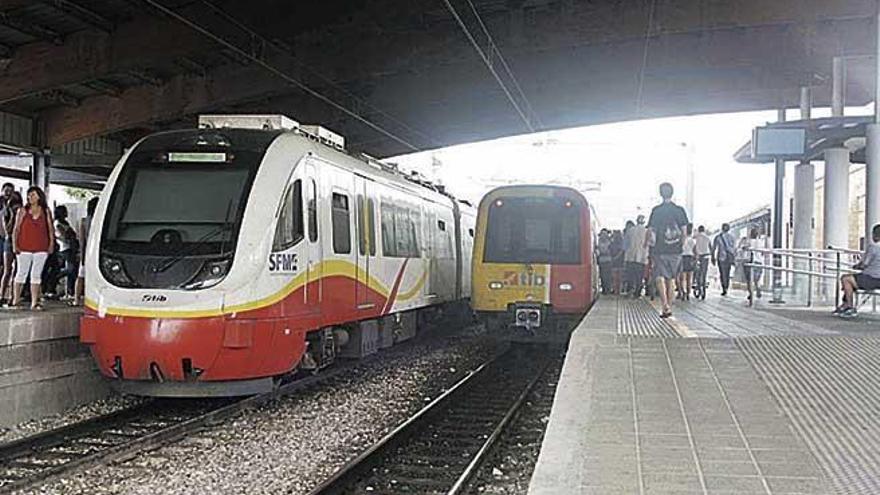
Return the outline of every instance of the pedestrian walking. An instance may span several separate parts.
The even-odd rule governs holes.
[[[693,279],[695,264],[695,255],[696,242],[693,236],[693,224],[689,223],[686,227],[686,233],[682,246],[682,269],[678,279],[679,281],[679,295],[682,300],[690,300],[691,288],[693,283]]]
[[[611,274],[613,266],[613,259],[611,249],[611,241],[610,232],[606,229],[602,229],[599,234],[597,242],[598,262],[599,268],[602,294],[609,294],[612,289],[612,278]]]
[[[711,255],[711,261],[713,265],[717,264],[719,271],[719,276],[722,289],[721,295],[724,296],[728,295],[731,268],[735,262],[736,246],[736,242],[733,236],[730,232],[730,225],[725,222],[722,226],[722,232],[717,235],[713,241]]]
[[[705,231],[705,227],[700,224],[694,237],[695,243],[696,265],[695,275],[696,281],[696,291],[695,295],[698,299],[705,300],[707,288],[707,274],[712,250],[711,247],[711,240]]]
[[[626,247],[625,258],[626,269],[632,296],[636,298],[640,297],[644,286],[645,273],[648,256],[647,229],[645,225],[645,219],[644,215],[638,215],[636,222],[625,234],[625,243]]]
[[[660,294],[662,309],[660,317],[665,318],[672,316],[671,305],[674,296],[674,284],[680,270],[683,243],[686,235],[686,227],[689,222],[685,210],[672,201],[674,190],[672,185],[668,183],[662,183],[659,188],[662,203],[653,208],[647,225],[654,233],[656,237],[656,244],[654,248],[654,273],[657,279],[657,289]]]

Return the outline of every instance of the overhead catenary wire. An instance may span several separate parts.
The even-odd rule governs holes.
[[[331,79],[307,64],[299,60],[293,55],[289,53],[287,48],[275,41],[270,40],[210,1],[206,0],[201,0],[201,3],[226,20],[247,33],[253,38],[259,40],[266,45],[275,49],[282,54],[287,55],[299,66],[358,103],[379,114],[413,134],[417,135],[435,146],[443,145],[428,134],[415,128],[409,124],[370,103],[362,98],[349,91]]]
[[[636,116],[641,116],[643,99],[645,78],[649,52],[649,47],[651,32],[653,26],[656,6],[656,0],[651,0],[649,6],[648,20],[645,32],[643,52],[640,69],[638,74],[636,104]]]
[[[510,78],[515,88],[522,99],[529,116],[535,119],[540,127],[544,127],[539,116],[538,116],[521,86],[518,80],[509,66],[505,58],[495,42],[488,28],[484,22],[472,0],[467,0],[473,14],[477,20],[483,32],[487,38],[490,52],[494,51],[498,58],[503,68]]]
[[[144,2],[165,14],[175,19],[207,37],[231,50],[300,89],[311,96],[333,107],[396,142],[403,145],[413,151],[421,151],[421,149],[406,140],[319,92],[254,55],[230,42],[186,17],[154,0],[143,0]]]
[[[448,10],[464,33],[475,50],[483,61],[485,65],[503,91],[505,95],[530,132],[535,132],[535,129],[530,120],[518,103],[496,70],[490,59],[474,37],[463,20],[449,0],[443,0]]]

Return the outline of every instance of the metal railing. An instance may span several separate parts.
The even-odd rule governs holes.
[[[831,302],[832,297],[828,292],[833,283],[833,305],[838,306],[840,302],[841,290],[841,275],[859,273],[852,268],[861,258],[863,252],[847,249],[828,248],[830,249],[750,249],[753,261],[742,265],[755,269],[765,270],[770,276],[764,278],[763,285],[773,291],[774,298],[772,302],[781,302],[781,295],[788,290],[790,296],[805,297],[806,306],[812,307],[816,299]],[[861,294],[872,300],[872,309],[876,312],[878,292],[868,291]]]

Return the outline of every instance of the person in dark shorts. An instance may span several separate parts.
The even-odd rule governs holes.
[[[857,315],[857,310],[855,304],[855,291],[860,290],[875,290],[880,289],[880,223],[872,227],[872,242],[868,242],[862,259],[854,268],[861,271],[856,274],[848,274],[841,277],[841,283],[844,294],[843,303],[834,312],[844,317],[853,317]]]
[[[671,310],[671,304],[674,298],[675,288],[675,282],[681,268],[681,259],[684,240],[687,236],[686,229],[688,218],[684,209],[671,201],[674,191],[672,184],[664,183],[658,187],[663,203],[653,208],[648,223],[648,227],[655,235],[654,258],[654,273],[662,307],[661,317],[666,318],[672,315]]]

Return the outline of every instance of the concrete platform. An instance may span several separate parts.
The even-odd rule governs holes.
[[[880,319],[869,315],[844,322],[826,312],[744,307],[739,297],[676,305],[674,319],[662,320],[648,303],[608,297],[601,299],[573,334],[539,460],[528,493],[538,495],[589,494],[880,494]]]
[[[0,310],[0,426],[6,426],[60,412],[67,408],[107,396],[111,391],[98,374],[86,347],[78,342],[80,309],[59,305],[50,305],[42,312]]]

